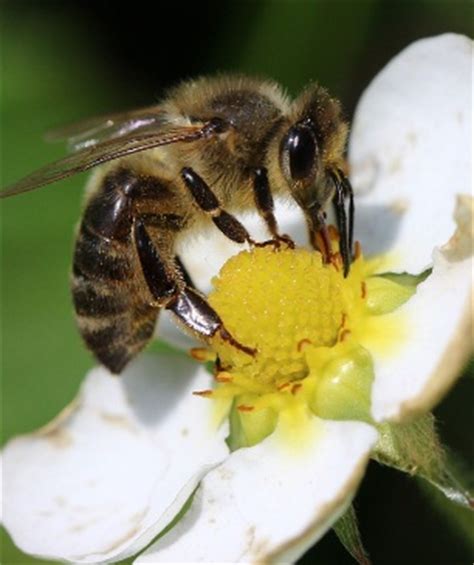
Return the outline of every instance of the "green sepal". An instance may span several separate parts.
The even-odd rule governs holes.
[[[431,275],[432,269],[430,268],[424,271],[418,275],[415,275],[404,272],[402,273],[393,273],[389,272],[381,274],[380,276],[393,282],[406,287],[415,287],[419,284],[423,282],[427,277]]]
[[[324,348],[325,355],[316,369],[319,375],[315,393],[310,405],[314,413],[320,418],[335,420],[354,420],[372,423],[372,418],[370,409],[372,384],[374,379],[374,372],[372,358],[368,351],[358,345],[354,345],[342,353],[343,346],[336,348]]]
[[[240,418],[239,414],[236,407],[237,405],[236,400],[234,399],[229,415],[229,435],[226,439],[226,442],[231,452],[235,451],[239,448],[247,446],[247,442],[241,425]]]
[[[431,268],[418,275],[413,275],[406,273],[385,273],[368,278],[366,282],[367,294],[366,306],[372,315],[383,315],[394,311],[410,299],[416,291],[417,286],[427,278],[431,272]]]
[[[242,412],[237,409],[237,406],[247,404],[252,405],[256,398],[251,395],[241,395],[234,400],[231,410],[229,419],[230,425],[230,433],[226,441],[230,450],[233,451],[242,447],[250,447],[259,443],[274,431],[277,423],[278,417],[277,413],[270,408],[259,409],[253,412]]]
[[[333,528],[338,538],[345,548],[356,561],[361,565],[370,565],[370,559],[363,545],[358,525],[358,522],[354,507],[351,503],[348,509],[343,515],[335,524]]]
[[[411,422],[402,424],[386,423],[378,425],[379,439],[372,456],[378,462],[415,476],[421,477],[430,483],[443,493],[450,501],[467,508],[473,509],[473,497],[457,478],[436,433],[434,415],[426,414]]]
[[[410,299],[416,291],[416,286],[409,286],[400,284],[388,278],[380,276],[375,276],[367,279],[366,284],[367,293],[366,306],[370,313],[375,316],[387,314],[394,311]]]

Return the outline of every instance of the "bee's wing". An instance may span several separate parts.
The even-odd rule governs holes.
[[[87,146],[64,158],[40,168],[28,176],[9,186],[0,192],[0,198],[16,195],[57,181],[89,169],[106,162],[135,153],[165,145],[180,142],[191,142],[207,137],[213,133],[211,121],[200,125],[180,126],[168,126],[157,131],[156,128],[146,133],[138,133],[134,131],[126,135],[110,139]]]
[[[142,133],[152,130],[158,130],[166,124],[166,115],[161,107],[156,105],[140,109],[95,117],[70,124],[48,131],[45,137],[47,141],[67,141],[69,152],[75,152],[110,139],[127,136],[133,132]]]

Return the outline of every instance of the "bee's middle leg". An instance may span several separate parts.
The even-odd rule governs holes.
[[[134,236],[140,262],[145,280],[158,308],[164,308],[172,312],[177,319],[181,323],[199,338],[207,340],[217,335],[235,347],[250,355],[255,355],[256,350],[241,344],[228,332],[218,314],[207,302],[204,296],[194,288],[187,285],[184,277],[179,276],[178,272],[179,266],[174,260],[170,264],[162,257],[150,237],[143,221],[138,217],[134,223]]]
[[[277,221],[274,212],[274,203],[266,168],[260,167],[254,170],[253,185],[254,199],[258,212],[263,219],[273,239],[278,247],[282,242],[292,248],[295,247],[294,241],[286,234],[280,234]]]

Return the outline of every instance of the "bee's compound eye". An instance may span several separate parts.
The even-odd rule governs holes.
[[[291,176],[293,180],[301,180],[307,178],[312,174],[316,159],[317,145],[314,133],[307,125],[296,125],[290,129],[286,137],[285,148],[288,152],[289,168]]]

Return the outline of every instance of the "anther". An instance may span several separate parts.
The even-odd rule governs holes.
[[[362,253],[362,249],[361,244],[359,241],[355,241],[354,246],[354,260],[358,259],[360,257]]]
[[[207,390],[197,391],[193,391],[192,394],[196,396],[207,397],[208,397],[212,396],[213,392],[213,391],[209,389]]]
[[[351,333],[350,330],[346,329],[345,329],[340,333],[339,340],[341,342],[345,341],[345,340],[350,334]]]
[[[340,272],[343,266],[343,260],[342,256],[339,251],[330,255],[329,261],[334,267],[338,272]]]
[[[316,247],[322,255],[324,263],[329,263],[331,259],[331,245],[326,224],[320,229],[318,230],[314,236],[315,240]]]
[[[331,225],[328,226],[328,233],[329,237],[332,241],[336,241],[336,242],[340,240],[340,236],[339,232],[335,226],[331,224]]]
[[[242,412],[250,412],[254,410],[254,406],[241,404],[237,406],[237,410],[241,411]]]
[[[217,373],[215,376],[216,381],[222,383],[228,383],[233,381],[233,378],[230,373],[224,371]]]
[[[344,329],[347,321],[347,315],[346,313],[342,313],[341,320],[340,328],[341,330]]]
[[[304,346],[307,345],[311,345],[312,343],[312,341],[311,340],[307,338],[302,338],[297,344],[297,351],[300,352],[301,352]]]
[[[296,383],[292,385],[291,390],[291,394],[294,395],[295,395],[302,386],[302,383]]]
[[[365,281],[362,281],[361,284],[361,295],[362,299],[365,299],[367,295],[367,287]]]
[[[189,352],[191,356],[192,357],[196,360],[200,362],[213,361],[217,358],[216,357],[215,353],[205,348],[201,348],[195,347],[197,348],[191,348]]]

